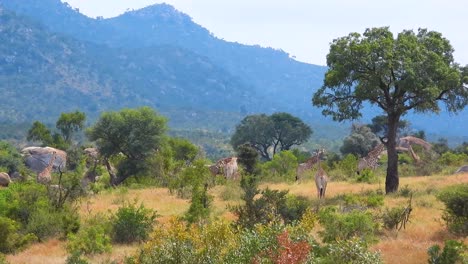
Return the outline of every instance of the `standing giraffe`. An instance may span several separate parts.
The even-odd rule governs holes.
[[[362,170],[366,168],[370,168],[374,170],[378,166],[378,162],[380,158],[380,154],[381,154],[385,147],[385,145],[381,143],[382,144],[377,145],[374,149],[369,152],[367,156],[359,159],[357,173],[359,174]]]
[[[317,150],[312,157],[311,157],[304,163],[299,164],[296,171],[296,181],[300,180],[302,177],[303,173],[307,171],[308,170],[312,169],[315,164],[319,161],[320,157],[326,151],[323,149],[319,149],[321,150]]]
[[[320,154],[321,154],[320,150],[317,150],[317,156],[319,157],[317,161],[318,170],[315,176],[315,181],[317,189],[317,194],[319,199],[325,198],[325,194],[327,186],[328,181],[328,177],[326,173],[321,166],[320,161]]]
[[[237,178],[237,173],[238,169],[237,162],[237,157],[229,157],[227,158],[221,159],[216,162],[216,164],[210,166],[209,169],[213,176],[215,176],[219,174],[224,174],[224,175],[226,179]]]
[[[50,159],[48,164],[42,171],[37,174],[37,182],[39,183],[46,184],[50,183],[51,179],[51,172],[57,155],[55,151],[53,151]]]

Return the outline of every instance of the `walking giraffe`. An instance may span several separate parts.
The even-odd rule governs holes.
[[[53,151],[51,157],[47,166],[42,171],[37,174],[37,182],[39,183],[46,184],[50,183],[51,179],[51,172],[57,155],[55,151]]]
[[[308,170],[312,169],[315,164],[317,163],[320,158],[321,155],[325,153],[325,151],[324,149],[320,149],[316,151],[312,157],[311,157],[304,163],[299,164],[296,170],[296,181],[299,181],[302,177],[303,174]]]
[[[317,150],[317,158],[318,156],[317,163],[318,169],[316,174],[315,177],[315,181],[317,189],[317,194],[319,199],[325,198],[325,195],[328,181],[328,177],[326,173],[321,166],[320,161],[320,156],[323,151]]]
[[[378,162],[380,158],[380,155],[385,148],[385,145],[381,143],[369,152],[367,156],[359,159],[357,173],[359,174],[362,170],[366,168],[371,168],[373,171],[378,166]]]

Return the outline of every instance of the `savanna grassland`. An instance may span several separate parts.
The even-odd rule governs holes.
[[[468,174],[426,176],[422,177],[401,177],[399,193],[385,196],[383,207],[406,206],[412,194],[412,211],[406,227],[399,230],[381,230],[375,243],[370,248],[381,253],[382,258],[385,263],[427,263],[428,259],[427,249],[435,244],[443,245],[444,241],[450,239],[460,239],[449,233],[442,219],[442,215],[444,208],[443,204],[437,200],[435,195],[440,190],[448,186],[463,184],[468,184]],[[121,187],[104,191],[98,194],[80,199],[79,213],[82,218],[101,212],[115,211],[125,201],[139,200],[146,207],[156,210],[159,216],[156,228],[163,228],[170,223],[174,216],[181,216],[190,206],[189,200],[180,198],[163,188],[130,189],[125,187]],[[344,202],[339,198],[346,194],[361,194],[382,189],[384,179],[379,179],[379,182],[371,184],[340,181],[331,181],[328,186],[326,199],[321,202],[317,201],[314,181],[308,180],[298,183],[262,183],[259,189],[288,190],[292,194],[307,197],[313,205],[317,207],[332,204],[339,206],[344,206]],[[7,260],[11,263],[64,263],[67,258],[66,241],[58,239],[51,239],[41,243],[35,243],[19,253],[7,255]],[[239,189],[236,182],[214,187],[209,191],[213,198],[212,218],[234,221],[236,217],[229,211],[228,206],[241,203]],[[110,253],[92,255],[89,259],[92,263],[110,263],[114,261],[121,264],[126,256],[134,254],[144,245],[138,244],[130,245],[115,245]],[[318,238],[321,228],[318,223],[312,230],[313,236]],[[468,243],[468,238],[463,238],[464,244]]]

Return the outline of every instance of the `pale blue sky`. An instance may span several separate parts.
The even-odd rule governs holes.
[[[179,0],[61,0],[68,3],[90,17],[102,16],[107,17],[117,16],[129,9],[137,9],[153,4],[165,2],[172,5],[177,9],[191,16],[195,22],[203,26],[220,38],[247,44],[258,44],[262,46],[284,50],[299,60],[320,65],[325,65],[330,42],[334,39],[346,35],[351,32],[357,32],[362,33],[367,27],[388,26],[395,34],[404,29],[412,29],[416,30],[420,27],[441,32],[451,43],[455,50],[455,61],[464,65],[468,63],[468,1],[460,0],[450,0],[440,1],[428,0],[424,1],[398,0],[389,1],[371,0],[322,0],[318,1],[308,0]]]

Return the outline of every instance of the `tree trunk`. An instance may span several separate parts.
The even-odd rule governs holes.
[[[122,183],[127,177],[118,177],[114,167],[112,166],[107,158],[105,158],[104,161],[108,172],[110,176],[110,185],[114,187]]]
[[[388,163],[386,179],[385,186],[386,193],[393,193],[397,191],[399,186],[398,163],[398,155],[396,149],[396,138],[398,125],[400,116],[397,114],[388,114],[388,128],[387,141],[386,145],[388,154]]]

